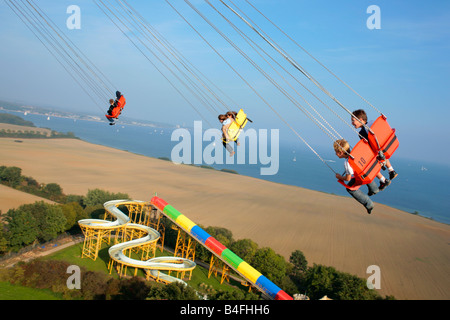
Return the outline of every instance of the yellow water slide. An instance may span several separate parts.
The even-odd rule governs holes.
[[[170,256],[164,257],[158,257],[142,260],[130,258],[126,253],[134,249],[140,249],[145,252],[145,249],[156,248],[156,243],[160,237],[160,233],[156,230],[145,225],[135,223],[131,223],[130,217],[120,210],[118,206],[123,206],[140,204],[145,205],[144,201],[115,200],[104,203],[104,209],[116,219],[113,221],[94,219],[85,219],[78,222],[85,236],[85,242],[83,248],[84,255],[89,257],[89,249],[94,250],[98,253],[101,243],[111,237],[111,234],[114,230],[116,238],[121,234],[132,234],[132,236],[124,237],[132,239],[124,242],[115,244],[110,247],[108,252],[111,259],[110,264],[110,270],[114,264],[121,270],[128,267],[143,269],[147,275],[162,282],[168,283],[176,281],[184,283],[185,282],[173,276],[166,274],[160,271],[165,271],[186,272],[191,271],[196,267],[196,263],[188,259]]]

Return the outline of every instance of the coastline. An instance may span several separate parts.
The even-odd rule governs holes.
[[[379,265],[381,272],[381,295],[393,295],[398,299],[450,299],[450,294],[446,291],[450,286],[448,277],[450,230],[448,225],[377,203],[372,215],[367,215],[362,207],[351,198],[296,187],[245,176],[191,166],[176,165],[171,162],[73,139],[42,140],[38,139],[22,139],[22,143],[14,142],[14,138],[0,138],[0,145],[4,154],[1,165],[22,167],[23,173],[45,183],[54,182],[60,184],[66,194],[85,195],[89,189],[99,188],[114,192],[123,192],[138,200],[148,200],[156,193],[198,224],[206,226],[220,226],[232,231],[235,239],[250,238],[261,247],[269,246],[287,259],[292,251],[299,249],[304,253],[309,263],[329,265],[341,270],[367,279],[367,268],[372,265]]]

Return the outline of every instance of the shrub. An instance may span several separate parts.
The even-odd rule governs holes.
[[[194,290],[190,287],[178,282],[174,282],[167,285],[156,285],[151,287],[148,293],[148,298],[154,300],[198,300],[199,298]]]
[[[88,190],[88,192],[86,196],[83,201],[84,205],[87,206],[91,206],[102,205],[106,202],[112,200],[125,199],[129,199],[129,198],[128,194],[122,193],[113,193],[99,189],[94,189],[92,190]]]
[[[350,274],[337,271],[336,268],[313,264],[315,265],[306,271],[305,285],[307,289],[307,295],[312,299],[319,299],[326,295],[331,299],[344,300],[367,300],[382,299],[377,292],[368,289],[365,280],[362,279]]]
[[[280,255],[275,253],[273,249],[267,247],[258,250],[251,261],[251,265],[257,270],[263,274],[269,279],[275,283],[278,284],[282,283],[284,277],[285,277],[287,269],[287,263],[284,258]]]
[[[1,182],[11,187],[15,187],[19,185],[21,181],[21,168],[15,167],[10,167],[0,166],[0,182]]]

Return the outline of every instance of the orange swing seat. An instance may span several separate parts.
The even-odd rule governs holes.
[[[124,96],[123,95],[118,99],[117,104],[117,106],[112,110],[111,115],[106,114],[106,117],[109,119],[118,119],[119,115],[120,115],[123,109],[126,104],[126,100]]]
[[[350,153],[348,161],[354,172],[354,177],[353,175],[354,183],[348,185],[339,179],[338,182],[347,188],[352,190],[356,190],[362,185],[371,183],[374,180],[381,169],[381,166],[378,160],[377,155],[366,140],[362,138],[355,146]]]
[[[343,181],[337,181],[349,189],[354,190],[358,189],[361,185],[368,184],[374,180],[384,164],[385,159],[389,159],[399,147],[399,143],[395,129],[391,128],[386,119],[386,116],[382,115],[376,119],[370,128],[372,132],[369,132],[368,137],[368,141],[361,139],[356,145],[350,153],[349,162],[354,171],[354,182],[350,185],[345,184]]]
[[[376,152],[382,151],[382,152],[387,160],[392,156],[399,146],[399,142],[396,135],[395,129],[392,129],[386,120],[386,116],[382,115],[376,119],[370,128],[374,134],[369,132],[368,139],[369,137],[369,143],[372,148]]]

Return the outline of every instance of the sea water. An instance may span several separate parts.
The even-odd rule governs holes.
[[[450,188],[444,188],[450,180],[450,168],[442,165],[395,158],[394,167],[399,175],[385,190],[371,198],[375,201],[411,213],[417,214],[445,223],[450,224]],[[16,112],[10,112],[34,123],[38,127],[44,127],[61,132],[73,132],[76,136],[85,141],[155,158],[171,158],[172,149],[179,142],[170,140],[175,128],[154,127],[131,125],[118,123],[114,126],[109,126],[107,122],[100,122],[53,117],[49,118],[43,115],[29,114],[25,116]],[[261,175],[261,164],[216,164],[210,165],[217,169],[228,169],[233,170],[240,174],[283,184],[292,185],[328,193],[344,196],[349,196],[344,187],[338,184],[333,171],[343,173],[343,160],[337,158],[331,150],[323,156],[323,160],[327,162],[328,166],[323,163],[315,154],[299,145],[280,142],[279,153],[279,169],[275,175]],[[382,171],[383,175],[388,176],[387,171]]]

